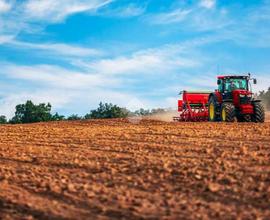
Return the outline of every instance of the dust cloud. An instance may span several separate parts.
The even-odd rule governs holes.
[[[171,122],[173,121],[173,117],[175,117],[179,116],[179,114],[176,110],[174,111],[169,111],[167,112],[154,114],[150,116],[147,116],[147,119],[156,120],[158,121]]]

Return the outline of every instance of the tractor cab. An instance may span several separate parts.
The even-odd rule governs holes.
[[[234,98],[240,97],[245,98],[250,98],[252,97],[251,86],[249,85],[250,77],[251,76],[219,76],[218,79],[217,83],[218,85],[218,92],[222,95],[222,99],[225,100],[233,100],[237,101],[238,100]],[[256,79],[253,79],[253,80],[256,85]],[[237,105],[240,103],[235,102],[235,105]]]

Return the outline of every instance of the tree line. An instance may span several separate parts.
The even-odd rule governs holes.
[[[58,121],[68,120],[70,121],[75,120],[98,119],[122,118],[126,118],[132,116],[145,116],[160,113],[166,112],[166,109],[154,109],[150,110],[140,109],[134,112],[129,111],[128,109],[117,106],[110,103],[104,103],[100,102],[98,108],[90,111],[91,112],[84,116],[80,116],[76,114],[73,114],[67,117],[63,116],[58,113],[52,114],[52,107],[50,103],[45,104],[45,102],[37,105],[30,100],[24,104],[20,104],[15,107],[15,115],[9,120],[7,120],[6,116],[0,116],[0,124],[20,124],[41,122]]]

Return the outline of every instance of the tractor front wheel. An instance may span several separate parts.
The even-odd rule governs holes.
[[[253,102],[254,110],[254,114],[252,116],[252,121],[258,123],[263,123],[265,120],[265,111],[263,105],[259,102],[255,102],[254,104]]]
[[[213,122],[218,121],[217,110],[217,105],[215,100],[214,97],[211,97],[208,104],[209,106],[208,105],[209,117],[209,121]]]
[[[221,113],[221,118],[223,122],[234,122],[235,118],[235,108],[233,104],[231,103],[224,103],[222,104]]]

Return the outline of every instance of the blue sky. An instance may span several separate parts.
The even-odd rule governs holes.
[[[100,101],[110,102],[133,109],[139,108],[176,107],[179,90],[187,89],[196,90],[213,90],[216,86],[216,75],[223,73],[241,74],[251,72],[258,78],[258,85],[253,87],[254,91],[267,89],[270,85],[270,0],[119,0],[0,0],[0,113],[12,117],[15,105],[30,99],[37,103],[42,102],[51,102],[53,106],[53,111],[68,115],[72,113],[83,115],[91,109],[95,108]]]

